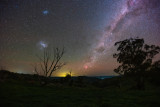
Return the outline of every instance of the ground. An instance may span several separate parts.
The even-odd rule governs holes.
[[[131,90],[125,87],[120,88],[112,86],[103,88],[98,88],[90,86],[91,87],[78,87],[72,86],[54,85],[54,84],[46,86],[42,86],[36,83],[21,81],[11,80],[13,81],[9,81],[1,82],[0,85],[0,106],[3,107],[9,106],[12,107],[36,107],[44,107],[48,106],[57,107],[157,107],[160,103],[160,93],[159,88],[152,86],[153,87],[148,87],[145,91],[135,90]]]

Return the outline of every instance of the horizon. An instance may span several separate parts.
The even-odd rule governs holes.
[[[88,77],[107,77],[114,76],[112,77],[117,76],[119,75],[117,75],[70,75],[73,77],[79,77],[83,76]],[[65,72],[67,73],[63,73],[62,75],[53,75],[50,77],[64,77],[70,72]],[[12,73],[23,74],[36,75],[38,74],[35,73],[30,73],[18,72],[14,72]],[[6,69],[1,69],[0,71],[4,71],[2,70],[6,71],[13,72]],[[43,76],[43,75],[42,74],[42,76]]]

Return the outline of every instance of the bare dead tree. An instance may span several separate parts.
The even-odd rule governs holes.
[[[39,57],[41,56],[37,56],[40,62],[39,65],[41,69],[42,72],[43,70],[43,76],[47,77],[51,77],[52,73],[57,70],[61,69],[66,63],[65,62],[61,62],[61,60],[64,54],[64,47],[61,51],[59,48],[52,49],[54,50],[49,50],[48,48],[44,48],[43,55],[44,56]],[[39,75],[40,75],[40,71],[36,70],[38,69],[37,67],[37,63],[34,67],[34,71]]]

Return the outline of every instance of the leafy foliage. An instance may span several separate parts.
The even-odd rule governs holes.
[[[148,75],[151,76],[151,82],[152,82],[157,85],[159,85],[160,83],[160,78],[159,80],[160,74],[160,60],[158,61],[157,61],[153,63],[149,73]]]
[[[157,55],[160,51],[160,47],[159,46],[151,45],[144,44],[144,40],[139,38],[129,38],[131,39],[126,39],[122,41],[116,42],[115,45],[116,46],[118,45],[117,51],[120,53],[116,53],[112,56],[115,58],[117,58],[117,62],[121,63],[121,64],[118,68],[114,70],[115,72],[121,75],[138,74],[142,75],[143,74],[149,69],[152,63],[152,60],[156,54]]]

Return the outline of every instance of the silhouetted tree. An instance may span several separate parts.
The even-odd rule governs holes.
[[[73,81],[71,72],[67,73],[66,74],[64,80],[65,78],[65,82],[69,82],[69,86],[72,86],[73,85]]]
[[[34,72],[36,72],[36,74],[45,76],[46,77],[51,77],[52,73],[57,70],[61,69],[66,63],[62,62],[61,61],[61,60],[64,54],[64,47],[61,51],[59,48],[52,49],[54,50],[49,50],[48,48],[44,48],[43,55],[41,56],[37,56],[39,60],[40,63],[34,65]],[[38,70],[39,67],[41,70]],[[42,74],[41,72],[42,70]]]
[[[154,62],[151,68],[151,71],[160,73],[160,60],[159,60],[155,62]]]
[[[152,77],[151,78],[152,82],[153,82],[159,85],[160,83],[160,78],[159,80],[160,74],[160,60],[157,61],[153,63],[149,73],[148,75]]]
[[[138,87],[141,86],[143,87],[144,83],[143,81],[144,81],[143,77],[148,69],[150,68],[152,63],[152,58],[153,60],[154,56],[160,52],[160,48],[159,46],[151,45],[144,44],[144,40],[143,39],[135,38],[129,38],[131,39],[126,39],[122,41],[116,42],[115,45],[116,46],[118,45],[117,51],[120,53],[116,53],[112,56],[115,58],[117,58],[117,63],[118,61],[121,65],[118,68],[114,70],[115,72],[121,75],[127,75],[134,76],[132,75],[139,77],[138,80]]]
[[[66,80],[70,80],[72,76],[71,77],[71,72],[67,73],[66,72],[65,78]]]

